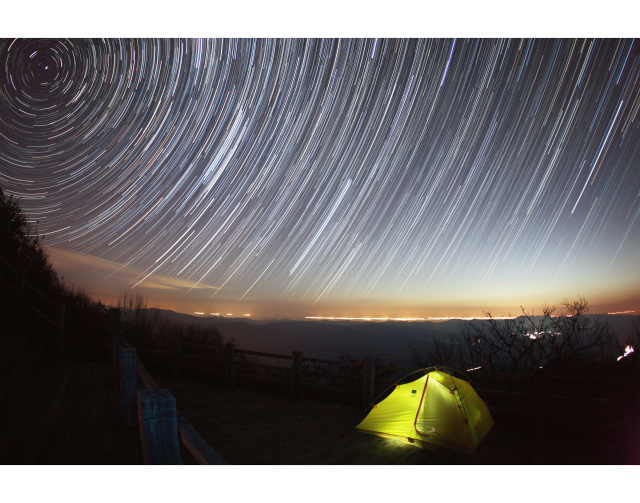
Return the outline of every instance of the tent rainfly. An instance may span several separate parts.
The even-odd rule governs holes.
[[[356,428],[368,433],[385,437],[397,438],[420,446],[424,442],[470,451],[474,451],[494,423],[487,406],[467,381],[454,377],[440,369],[435,368],[411,383],[398,385],[387,398],[375,405],[366,417]]]

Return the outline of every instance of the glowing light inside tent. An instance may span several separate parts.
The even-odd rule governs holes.
[[[634,352],[634,348],[632,347],[633,346],[627,345],[625,349],[625,354],[617,358],[617,361],[619,361],[623,358]]]

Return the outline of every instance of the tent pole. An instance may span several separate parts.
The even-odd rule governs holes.
[[[463,410],[466,423],[475,455],[476,456],[477,464],[480,464],[477,449],[474,445],[474,441],[472,432],[470,428],[470,424],[469,422],[468,415],[464,406],[464,403],[461,398],[456,384],[452,377],[452,381],[454,385],[456,393],[456,398],[460,402],[462,410]]]

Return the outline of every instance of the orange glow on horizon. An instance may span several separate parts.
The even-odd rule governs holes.
[[[434,321],[453,320],[469,320],[488,319],[484,316],[482,317],[438,317],[436,318],[430,317],[426,319]],[[490,318],[499,320],[502,319],[514,319],[518,317],[513,316],[493,316]]]
[[[305,319],[324,320],[338,320],[361,321],[424,321],[424,318],[377,318],[373,317],[365,318],[338,317],[316,317],[306,316]]]

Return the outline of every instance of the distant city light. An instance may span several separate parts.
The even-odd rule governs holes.
[[[219,313],[210,313],[210,314],[215,316],[219,316]]]
[[[544,334],[550,335],[553,336],[560,335],[560,333],[542,332],[534,332],[533,334],[529,333],[526,334],[525,337],[530,337],[530,338],[535,340],[536,339],[540,336]]]
[[[472,369],[467,369],[467,371],[474,371],[482,368],[480,365],[479,367],[471,368]]]
[[[628,345],[627,345],[625,349],[625,354],[617,358],[617,361],[619,361],[623,358],[634,352],[634,348],[632,346]]]
[[[232,315],[232,313],[228,313],[225,315],[230,316]]]
[[[616,312],[606,313],[609,315],[628,314],[633,313],[640,312],[640,310],[632,310],[630,311],[626,311]]]
[[[248,317],[251,315],[249,314],[243,314],[243,316]]]
[[[335,320],[364,321],[424,321],[424,318],[366,318],[344,317],[314,317],[308,316],[304,319],[325,320]]]
[[[195,314],[200,315],[204,315],[204,312],[195,312]]]
[[[427,320],[434,320],[438,321],[447,320],[481,320],[488,319],[485,317],[428,317]],[[510,316],[493,316],[490,318],[497,320],[516,319],[518,317]]]

